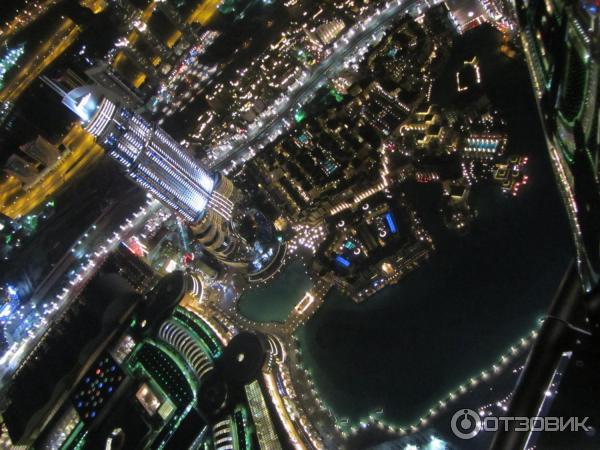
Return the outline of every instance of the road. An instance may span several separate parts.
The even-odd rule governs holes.
[[[36,3],[39,5],[36,7],[31,7],[27,6],[21,9],[10,21],[0,28],[0,44],[4,44],[13,36],[26,28],[35,22],[47,13],[51,9],[58,4],[59,4],[64,0],[42,0]]]
[[[400,0],[390,3],[381,13],[371,16],[361,23],[353,27],[354,33],[346,42],[343,38],[337,40],[337,46],[330,56],[323,60],[306,80],[303,85],[294,91],[287,100],[284,106],[279,109],[278,113],[243,142],[235,146],[210,165],[213,170],[222,170],[233,162],[238,163],[249,151],[262,144],[279,127],[283,126],[284,119],[289,118],[298,107],[306,102],[326,80],[333,76],[344,67],[344,62],[361,47],[367,44],[374,35],[389,25],[400,16],[407,13],[409,9],[417,4],[419,0]]]
[[[104,156],[104,150],[94,142],[92,136],[86,133],[80,125],[74,125],[60,143],[67,148],[59,160],[49,167],[32,183],[23,191],[22,184],[15,176],[8,177],[5,182],[0,184],[0,212],[12,218],[18,218],[29,213],[51,197],[56,194],[73,179],[80,176]]]
[[[70,18],[64,18],[45,42],[42,43],[28,59],[15,76],[0,92],[0,102],[15,102],[25,90],[43,71],[72,45],[80,34],[81,29]]]
[[[120,224],[115,224],[111,213],[114,209],[107,211],[69,250],[38,288],[24,309],[25,321],[29,321],[31,325],[27,335],[20,341],[14,342],[11,346],[0,358],[0,391],[8,386],[7,382],[14,373],[27,359],[38,344],[42,342],[50,324],[54,323],[61,314],[68,309],[73,300],[75,300],[110,254],[121,242],[142,229],[147,220],[161,208],[161,204],[152,199],[131,214]],[[41,300],[59,294],[49,300]]]

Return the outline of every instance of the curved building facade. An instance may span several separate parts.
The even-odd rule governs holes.
[[[213,370],[214,366],[212,361],[209,357],[186,328],[182,326],[173,320],[166,320],[159,329],[158,336],[161,340],[167,343],[177,351],[189,365],[200,382],[201,380]]]
[[[230,180],[219,174],[216,176],[216,185],[210,200],[208,211],[201,220],[190,225],[194,238],[213,254],[223,261],[232,261],[240,256],[244,256],[242,239],[232,230],[232,217],[234,204],[239,200],[239,193]],[[217,207],[226,215],[226,217],[216,212]]]

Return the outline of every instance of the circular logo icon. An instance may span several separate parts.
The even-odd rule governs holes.
[[[474,411],[470,409],[461,409],[452,416],[451,423],[451,428],[456,437],[463,439],[471,439],[478,434],[482,427],[482,423],[478,414]]]

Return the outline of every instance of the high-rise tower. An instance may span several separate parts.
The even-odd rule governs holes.
[[[240,239],[232,232],[231,221],[237,192],[230,180],[219,174],[214,174],[200,165],[172,137],[159,127],[151,123],[113,98],[111,92],[97,86],[81,86],[66,93],[53,81],[46,79],[44,81],[63,95],[63,103],[82,119],[84,127],[135,182],[177,213],[188,222],[198,241],[204,245],[208,251],[224,261],[234,261],[239,257]]]
[[[118,161],[130,177],[164,203],[176,211],[188,221],[193,223],[199,221],[209,208],[228,221],[231,217],[232,203],[221,196],[215,188],[215,177],[193,160],[185,150],[164,131],[130,110],[117,104],[105,96],[98,95],[88,86],[71,90],[62,101],[85,121],[85,130],[94,136],[99,144],[103,146],[111,157]]]

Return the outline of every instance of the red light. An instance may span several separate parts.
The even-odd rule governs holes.
[[[128,240],[127,245],[128,249],[135,255],[139,257],[143,257],[144,255],[144,251],[142,246],[138,239],[134,236]]]
[[[194,254],[192,253],[186,253],[183,257],[183,262],[186,266],[194,260]]]

